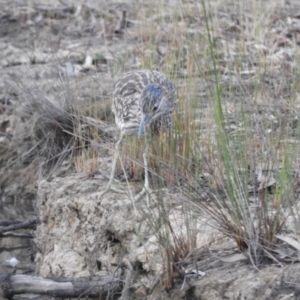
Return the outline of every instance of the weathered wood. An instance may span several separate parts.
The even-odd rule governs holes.
[[[12,252],[16,250],[23,249],[28,249],[29,246],[27,245],[15,245],[17,246],[9,247],[0,247],[0,253],[5,251],[8,252]]]
[[[19,224],[23,222],[24,221],[18,220],[0,220],[0,227],[4,226],[8,226],[10,225]]]
[[[7,232],[5,233],[0,233],[0,237],[6,237],[21,238],[30,239],[34,238],[34,235],[32,234],[27,234],[17,233]]]
[[[0,276],[0,293],[4,298],[11,299],[14,295],[21,294],[36,294],[62,298],[91,296],[89,297],[97,297],[97,299],[107,299],[107,296],[121,291],[122,287],[121,281],[117,278],[110,276],[95,276],[87,278],[57,278],[55,277],[47,278],[25,275],[14,275],[4,274]]]
[[[1,226],[0,230],[0,234],[2,234],[6,232],[12,231],[20,229],[36,229],[37,224],[39,224],[39,218],[34,218],[34,219],[27,221],[21,222],[17,221],[15,224],[11,224],[7,226]]]

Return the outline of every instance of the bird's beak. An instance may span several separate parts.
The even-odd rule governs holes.
[[[149,123],[149,116],[143,115],[141,121],[139,128],[138,134],[138,138],[140,138],[144,131],[145,126]]]

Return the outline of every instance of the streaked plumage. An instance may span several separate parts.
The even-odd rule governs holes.
[[[109,190],[113,181],[117,158],[118,158],[118,147],[125,135],[132,135],[141,136],[145,130],[147,137],[147,142],[144,154],[145,174],[145,188],[149,189],[147,165],[147,158],[152,134],[156,134],[169,128],[172,120],[172,113],[175,108],[175,88],[173,83],[163,74],[157,71],[145,70],[126,72],[115,84],[113,96],[112,110],[115,116],[115,121],[120,130],[120,137],[115,147],[116,152],[114,157],[111,176],[107,187],[103,194]]]
[[[141,120],[141,106],[140,99],[143,92],[146,87],[154,83],[160,87],[165,97],[166,106],[164,110],[164,114],[157,120],[153,124],[151,127],[157,134],[157,130],[161,129],[166,130],[171,124],[172,113],[175,107],[175,91],[174,84],[163,74],[157,71],[145,70],[140,70],[138,71],[132,71],[125,74],[115,83],[115,88],[113,94],[113,99],[112,110],[115,116],[116,123],[121,131],[126,135],[137,135]]]

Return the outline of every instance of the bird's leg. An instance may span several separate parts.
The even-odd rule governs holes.
[[[123,139],[124,135],[125,134],[120,133],[120,137],[118,141],[116,142],[115,147],[115,151],[113,156],[113,160],[111,173],[108,184],[107,185],[106,189],[102,192],[100,196],[102,196],[106,193],[111,189],[116,191],[119,192],[123,192],[123,191],[116,189],[118,188],[113,187],[113,184],[115,172],[117,161],[119,157],[119,146]]]
[[[134,200],[136,201],[140,199],[144,194],[146,194],[147,204],[149,207],[149,195],[151,192],[149,185],[149,179],[148,164],[149,154],[151,142],[151,137],[152,139],[151,132],[148,130],[147,129],[145,133],[146,139],[146,144],[145,149],[143,155],[144,164],[145,174],[145,180],[144,187],[140,193],[135,196]]]
[[[149,154],[151,142],[151,133],[148,129],[146,132],[146,145],[145,150],[143,154],[144,163],[145,169],[145,187],[146,191],[149,191],[149,179],[148,164]]]

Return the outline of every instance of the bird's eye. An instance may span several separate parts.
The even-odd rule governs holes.
[[[156,105],[153,109],[154,112],[157,111],[158,107]]]

